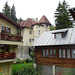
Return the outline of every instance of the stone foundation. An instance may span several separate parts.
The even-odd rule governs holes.
[[[18,58],[23,60],[24,59],[31,59],[29,55],[29,48],[26,46],[20,46],[19,45],[18,50],[17,54],[18,52],[17,56]]]

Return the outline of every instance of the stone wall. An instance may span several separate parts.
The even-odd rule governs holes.
[[[29,55],[29,50],[28,46],[18,46],[18,53],[17,51],[18,55],[17,53],[19,59],[23,59],[21,60],[26,59],[31,59]]]

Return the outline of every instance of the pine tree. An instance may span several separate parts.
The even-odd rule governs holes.
[[[11,9],[11,19],[17,23],[16,13],[14,3]]]
[[[56,10],[55,17],[56,30],[57,29],[62,29],[67,28],[71,28],[72,26],[73,25],[71,19],[70,21],[71,17],[71,16],[68,10],[69,5],[68,5],[66,1],[64,0],[61,5],[60,1]]]
[[[7,0],[3,9],[2,13],[9,18],[10,18],[10,5],[9,7]]]

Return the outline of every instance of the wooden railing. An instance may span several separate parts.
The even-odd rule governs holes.
[[[5,33],[0,33],[0,39],[4,40],[17,41],[22,41],[22,36],[9,34]]]
[[[16,57],[16,53],[14,52],[11,53],[3,52],[4,53],[0,53],[0,59],[14,59]]]

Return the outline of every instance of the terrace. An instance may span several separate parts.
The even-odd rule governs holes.
[[[16,57],[16,53],[14,52],[9,53],[11,52],[2,52],[4,53],[0,53],[0,60],[3,59],[14,59]]]
[[[0,40],[4,40],[13,41],[22,41],[22,36],[18,35],[9,34],[5,33],[0,33]]]

